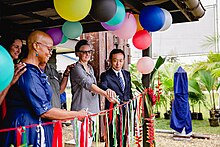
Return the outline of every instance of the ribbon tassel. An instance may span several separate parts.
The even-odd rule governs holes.
[[[53,139],[52,147],[62,147],[62,122],[61,121],[57,121],[54,126],[54,130]]]

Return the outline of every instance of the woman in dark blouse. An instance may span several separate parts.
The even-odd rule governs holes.
[[[60,120],[71,119],[75,117],[81,118],[85,117],[88,113],[84,110],[76,111],[68,111],[57,108],[52,108],[51,103],[52,91],[47,79],[47,76],[42,72],[38,66],[40,62],[41,63],[47,62],[51,56],[52,52],[53,41],[49,35],[41,31],[34,31],[29,35],[28,40],[28,56],[22,62],[26,63],[26,71],[10,89],[6,98],[6,102],[9,109],[8,110],[5,119],[4,119],[2,128],[12,128],[34,124],[38,124],[40,125],[36,127],[26,128],[27,145],[52,147],[52,143],[53,125],[44,125],[43,128],[40,124],[47,122],[51,122],[53,120]],[[0,133],[0,147],[7,147],[11,145],[16,145],[16,131],[9,131],[11,132]]]
[[[25,64],[21,63],[22,62],[17,63],[17,62],[22,51],[22,41],[19,36],[18,36],[14,34],[9,33],[9,34],[1,36],[0,40],[0,44],[7,50],[15,64],[14,70],[15,69],[13,78],[12,80],[6,88],[0,92],[0,125],[1,127],[1,123],[5,116],[7,110],[5,98],[7,93],[8,93],[9,88],[17,81],[20,76],[21,75],[26,71]]]

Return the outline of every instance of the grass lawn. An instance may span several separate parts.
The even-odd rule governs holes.
[[[208,134],[219,134],[220,136],[220,127],[210,127],[208,119],[209,117],[209,110],[203,106],[201,106],[201,111],[203,114],[203,116],[204,120],[193,120],[192,122],[193,128],[193,132],[197,133]],[[170,125],[170,120],[168,120],[164,119],[163,114],[165,111],[164,107],[159,110],[161,113],[161,118],[155,120],[155,129],[160,129],[171,130]],[[67,98],[67,109],[70,110],[71,102],[71,91],[69,87],[67,90],[66,88]],[[195,111],[198,112],[198,104],[195,108]],[[217,105],[217,100],[216,103]]]
[[[218,127],[210,127],[208,119],[203,119],[205,120],[192,120],[192,128],[194,133],[209,134],[216,134],[220,135],[220,126]],[[170,120],[169,120],[162,118],[157,118],[155,121],[155,129],[158,129],[171,130],[170,125]]]
[[[201,104],[201,110],[200,110],[203,115],[203,119],[205,120],[192,120],[192,126],[193,132],[197,133],[208,134],[216,134],[220,135],[220,126],[216,127],[210,127],[208,118],[210,117],[209,114],[209,109],[205,107],[205,106]],[[163,113],[164,115],[165,111],[164,107],[160,107],[162,108],[159,108],[161,118],[156,118],[155,123],[155,129],[160,129],[171,130],[170,125],[170,120],[164,119]],[[199,104],[195,105],[195,112],[199,112]],[[215,98],[215,104],[218,105],[218,95],[216,95]],[[207,104],[209,107],[210,109],[210,104],[208,100],[208,94],[207,97]],[[192,107],[190,107],[191,112],[192,111]]]

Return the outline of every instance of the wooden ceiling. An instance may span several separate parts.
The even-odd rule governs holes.
[[[56,27],[61,27],[66,20],[62,19],[57,13],[54,8],[53,0],[0,0],[0,35],[7,32],[11,31],[16,32],[25,37],[31,31],[36,29],[45,30],[49,28]],[[184,0],[120,0],[125,6],[127,12],[132,12],[133,14],[137,13],[138,14],[143,7],[149,5],[156,5],[169,11],[173,18],[173,23],[180,23],[184,22],[197,21],[198,19],[192,12],[187,9],[187,5],[185,4]],[[84,19],[80,21],[83,26],[83,33],[89,32],[104,31],[105,29],[99,24],[101,23],[94,20],[88,14]]]

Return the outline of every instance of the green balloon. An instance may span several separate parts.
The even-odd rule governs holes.
[[[67,43],[68,38],[68,36],[67,38],[64,34],[62,37],[62,39],[60,43],[61,44],[65,43],[66,41]]]
[[[116,25],[120,23],[124,20],[126,13],[125,12],[125,8],[123,4],[118,0],[116,0],[117,9],[115,14],[113,18],[106,22],[104,22],[108,25],[112,26]]]
[[[62,29],[62,31],[65,36],[71,39],[74,39],[78,37],[82,34],[83,30],[83,28],[80,22],[73,22],[67,21],[63,24]]]

